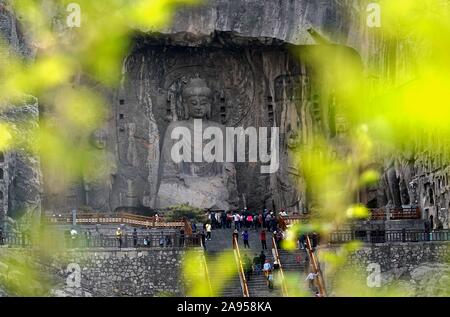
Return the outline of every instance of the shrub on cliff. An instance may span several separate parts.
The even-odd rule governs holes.
[[[164,212],[164,216],[167,221],[179,221],[185,218],[192,222],[192,221],[199,222],[204,222],[207,220],[206,215],[203,209],[198,208],[191,206],[187,204],[183,204],[179,205],[174,205],[167,208]]]

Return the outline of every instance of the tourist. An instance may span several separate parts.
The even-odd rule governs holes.
[[[270,224],[270,230],[272,231],[276,231],[277,229],[277,220],[275,216],[274,217],[272,212],[271,215],[272,213],[271,218],[269,222]]]
[[[240,217],[239,213],[235,213],[234,216],[234,220],[235,230],[240,230]]]
[[[301,234],[299,238],[299,245],[301,250],[304,250],[305,249],[306,237],[304,234]]]
[[[209,209],[207,212],[207,221],[211,221],[211,213]]]
[[[244,248],[250,248],[249,243],[249,234],[247,230],[243,230],[245,231],[242,233],[244,244]]]
[[[280,267],[280,266],[277,260],[275,260],[273,264],[273,270],[275,271],[279,269]]]
[[[184,247],[185,237],[185,232],[183,226],[180,230],[179,246],[182,247]]]
[[[267,230],[271,230],[271,220],[272,218],[270,213],[267,213],[266,217],[265,218],[265,227]]]
[[[0,245],[4,245],[4,238],[3,231],[0,227]]]
[[[163,231],[162,230],[160,236],[159,241],[159,245],[160,247],[164,247],[165,240]]]
[[[266,237],[266,233],[265,229],[262,229],[261,234],[260,232],[260,237],[261,245],[263,250],[267,250]]]
[[[233,216],[231,212],[229,211],[226,216],[226,228],[231,228],[231,224],[233,221]]]
[[[269,260],[267,259],[266,259],[264,264],[263,267],[263,271],[265,275],[266,278],[266,280],[272,268]]]
[[[138,241],[138,237],[137,230],[135,227],[133,230],[133,246],[136,247],[137,247]]]
[[[168,247],[172,246],[172,240],[170,235],[166,235],[165,238],[166,247]]]
[[[116,231],[116,239],[117,239],[119,244],[119,248],[123,247],[122,246],[122,241],[123,235],[122,230],[119,226]]]
[[[149,246],[150,242],[149,244],[149,236],[146,236],[143,241],[143,243],[145,247]]]
[[[236,228],[233,232],[232,237],[233,241],[232,239],[233,243],[233,247],[235,247],[235,243],[238,243],[239,233],[237,229]]]
[[[72,247],[76,247],[77,242],[78,234],[77,230],[74,228],[72,228],[70,232],[70,234],[72,241]]]
[[[246,212],[245,211],[243,212],[239,215],[240,217],[240,222],[239,220],[240,228],[244,228],[245,224],[245,216]]]
[[[193,233],[196,233],[197,231],[197,227],[195,223],[193,222],[192,221],[191,228]]]
[[[216,220],[215,215],[216,214],[213,210],[211,213],[210,211],[210,215],[209,219],[210,223],[211,224],[214,229],[216,224],[216,222],[215,224]]]
[[[283,209],[281,209],[280,216],[285,217],[287,216],[287,214],[285,210]]]
[[[279,235],[277,231],[274,231],[273,233],[273,237],[275,241],[276,247],[279,248],[279,240],[278,240],[280,236]]]
[[[246,228],[248,229],[252,227],[253,221],[253,216],[250,214],[248,214],[246,218]]]
[[[208,222],[205,226],[206,232],[206,238],[207,240],[211,240],[211,235],[212,225],[209,223]]]
[[[305,280],[309,282],[309,286],[312,291],[314,291],[316,289],[315,284],[314,282],[316,278],[318,275],[318,273],[315,273],[311,271],[307,276]]]
[[[227,214],[225,211],[222,211],[221,216],[221,225],[222,229],[224,229],[228,227],[228,223]]]
[[[222,218],[221,217],[221,212],[217,211],[215,214],[216,224],[216,229],[220,229],[222,226],[221,222]]]
[[[259,255],[260,259],[260,261],[262,267],[265,263],[266,259],[266,254],[265,256],[264,251],[261,251],[260,256]]]
[[[257,213],[256,212],[253,216],[253,226],[256,231],[258,231],[259,227],[259,217]]]
[[[261,274],[262,263],[261,262],[260,256],[256,253],[255,252],[255,257],[253,259],[253,272],[257,275]]]

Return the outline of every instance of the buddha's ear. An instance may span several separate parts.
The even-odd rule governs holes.
[[[189,108],[187,104],[184,99],[182,99],[182,103],[183,111],[184,112],[183,115],[184,120],[188,120],[190,116],[189,112]]]
[[[206,118],[209,119],[211,119],[212,103],[213,102],[210,102],[207,108],[206,114]]]

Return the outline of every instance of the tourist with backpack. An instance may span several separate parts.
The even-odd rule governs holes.
[[[248,229],[252,227],[253,221],[253,216],[250,214],[248,214],[246,218],[246,228]]]
[[[250,248],[249,243],[249,234],[247,230],[246,230],[242,233],[244,244],[244,248]]]
[[[266,233],[265,229],[262,229],[261,233],[260,234],[260,238],[262,249],[263,250],[267,250],[266,237]]]

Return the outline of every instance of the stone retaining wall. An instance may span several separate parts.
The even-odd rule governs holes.
[[[65,286],[54,293],[58,296],[166,296],[183,296],[184,288],[180,274],[183,256],[186,250],[178,249],[157,248],[149,250],[141,249],[127,249],[117,250],[103,249],[80,251],[69,251],[62,257],[54,261],[51,266],[52,270],[58,271],[60,276],[64,276],[66,280]]]
[[[347,267],[357,266],[364,271],[371,264],[379,264],[380,280],[380,287],[391,286],[400,287],[403,295],[408,296],[450,296],[449,284],[450,280],[450,242],[419,242],[417,243],[402,243],[380,244],[364,245],[358,250],[352,253],[347,259]],[[328,286],[333,294],[335,280],[332,276],[328,276]],[[374,272],[373,269],[367,270],[367,277]]]

